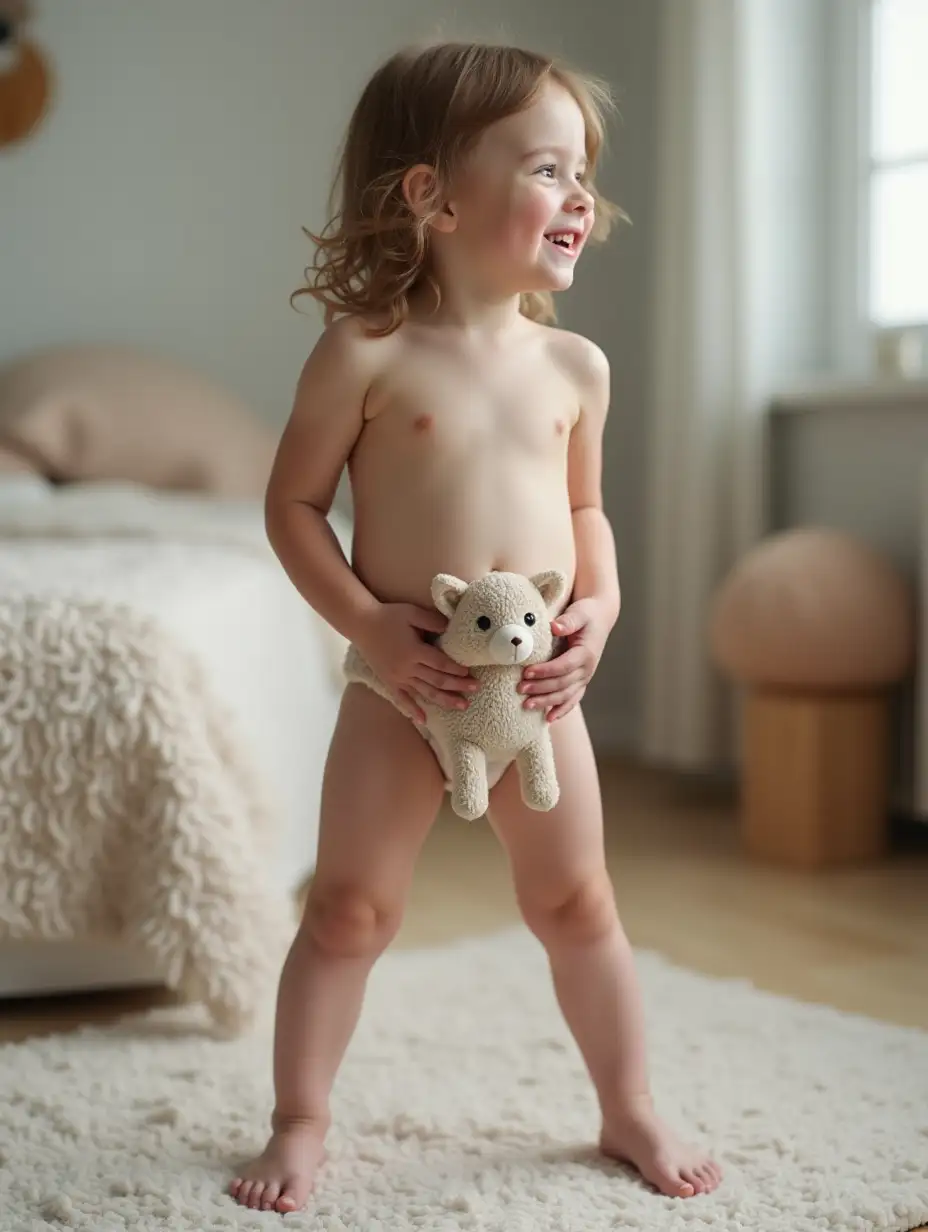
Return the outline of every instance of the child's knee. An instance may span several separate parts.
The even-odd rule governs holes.
[[[402,907],[399,903],[389,905],[376,901],[374,896],[365,890],[349,886],[337,886],[328,888],[310,889],[302,928],[308,932],[316,946],[325,953],[339,957],[360,957],[376,955],[385,950],[397,933],[402,919]]]
[[[609,933],[615,926],[617,918],[613,888],[607,873],[603,871],[577,881],[558,894],[537,900],[527,891],[520,895],[522,911],[527,925],[543,944],[583,945],[593,943]]]

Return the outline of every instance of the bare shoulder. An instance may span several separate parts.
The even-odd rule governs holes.
[[[325,328],[305,361],[298,384],[294,408],[295,418],[319,420],[338,408],[339,415],[356,417],[359,424],[363,421],[369,393],[393,359],[396,347],[395,336],[377,334],[371,323],[359,317],[345,316],[334,321]]]
[[[604,421],[609,409],[609,362],[602,348],[582,335],[551,325],[537,325],[548,359],[567,380],[577,394],[577,415],[589,420]]]
[[[546,331],[547,346],[553,361],[579,386],[589,390],[609,383],[609,365],[606,355],[598,345],[582,335],[555,327],[543,327]]]
[[[342,470],[364,428],[369,393],[390,360],[392,349],[391,336],[377,335],[364,320],[346,316],[328,324],[303,365],[289,418],[280,441],[268,488],[268,501],[308,501],[318,508],[328,509]]]
[[[379,367],[387,362],[395,349],[394,335],[384,335],[376,333],[377,323],[355,316],[343,316],[326,327],[307,360],[307,367],[331,366],[347,369],[357,377],[371,376]]]

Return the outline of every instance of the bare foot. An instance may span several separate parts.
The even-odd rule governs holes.
[[[628,1106],[603,1125],[599,1149],[607,1156],[634,1165],[648,1182],[666,1196],[685,1198],[712,1192],[721,1181],[722,1171],[718,1164],[700,1150],[684,1145],[657,1117],[649,1099]]]
[[[275,1210],[282,1214],[301,1209],[309,1196],[316,1173],[324,1157],[324,1134],[317,1125],[302,1123],[278,1128],[272,1135],[262,1155],[248,1165],[230,1184],[229,1191],[239,1204],[254,1209]]]

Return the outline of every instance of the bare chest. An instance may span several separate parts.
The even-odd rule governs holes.
[[[420,359],[397,367],[373,394],[369,425],[380,441],[406,453],[454,453],[495,450],[553,458],[563,456],[578,413],[576,393],[564,375],[551,363],[516,364],[488,361],[484,364]]]

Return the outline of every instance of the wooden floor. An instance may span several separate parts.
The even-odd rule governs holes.
[[[745,977],[768,990],[903,1024],[928,1027],[928,854],[897,855],[873,867],[809,874],[751,864],[740,851],[735,802],[722,789],[701,787],[626,764],[611,764],[602,770],[609,864],[624,925],[636,947],[655,949],[682,965],[713,975]],[[466,934],[489,932],[519,921],[505,860],[488,826],[460,823],[452,815],[441,820],[425,848],[400,944],[435,944]]]
[[[897,855],[874,867],[811,875],[758,866],[747,861],[739,850],[735,802],[719,789],[696,786],[626,763],[602,766],[609,864],[626,928],[636,946],[655,949],[679,963],[712,975],[746,977],[765,989],[899,1023],[928,1029],[928,855]],[[425,846],[398,946],[438,945],[454,938],[492,932],[519,922],[505,859],[487,825],[462,823],[449,812],[442,815]],[[0,1003],[0,1042],[112,1020],[124,1012],[166,1002],[166,993],[146,991]]]
[[[735,802],[720,789],[700,786],[617,761],[602,767],[609,861],[625,926],[635,946],[658,950],[676,962],[712,975],[746,977],[765,989],[928,1030],[928,855],[897,855],[873,867],[809,875],[751,864],[739,851]],[[506,862],[491,831],[484,823],[466,824],[448,812],[441,816],[424,848],[398,947],[436,945],[458,937],[488,933],[519,923]],[[86,1023],[110,1021],[130,1008],[164,1002],[165,993],[136,992],[0,1003],[0,1042]]]

